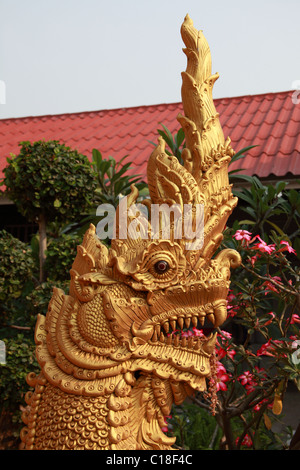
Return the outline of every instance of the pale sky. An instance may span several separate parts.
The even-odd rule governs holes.
[[[214,87],[214,98],[283,91],[300,88],[300,0],[294,0],[148,0],[0,0],[0,118],[68,113],[177,102],[181,101],[181,73],[186,67],[186,58],[182,51],[184,46],[180,34],[180,27],[187,12],[193,20],[195,27],[202,30],[210,46],[212,57],[212,73],[219,72],[220,76]]]

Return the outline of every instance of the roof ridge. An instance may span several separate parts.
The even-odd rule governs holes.
[[[17,117],[4,118],[0,118],[0,122],[7,121],[23,120],[28,119],[32,120],[36,119],[40,120],[44,118],[52,119],[53,117],[58,118],[76,116],[93,114],[93,115],[101,113],[105,113],[123,111],[132,110],[136,110],[140,108],[156,108],[160,106],[182,106],[182,102],[174,102],[170,103],[161,103],[149,105],[141,105],[125,107],[111,108],[92,110],[82,111],[63,113],[53,114],[33,115]]]
[[[134,106],[100,109],[94,110],[80,111],[64,113],[53,114],[33,115],[17,117],[3,118],[0,119],[0,122],[7,121],[21,120],[30,119],[30,120],[47,118],[50,119],[54,117],[58,118],[85,115],[91,114],[95,114],[113,112],[132,110],[136,110],[140,108],[156,108],[160,106],[182,106],[182,102],[173,102],[169,103],[160,103],[148,105],[138,105]],[[295,92],[292,90],[286,90],[288,91],[274,92],[269,92],[254,94],[249,94],[233,96],[226,97],[214,98],[214,102],[219,102],[223,100],[231,100],[248,98],[253,99],[256,97],[259,97],[277,95],[284,95]]]

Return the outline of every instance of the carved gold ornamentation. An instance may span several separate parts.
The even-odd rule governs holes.
[[[148,162],[148,179],[150,199],[143,201],[144,206],[149,208],[154,204],[180,207],[203,205],[203,238],[200,246],[190,248],[186,235],[179,236],[174,221],[170,225],[169,237],[163,236],[164,226],[153,227],[153,220],[145,219],[135,237],[131,237],[128,229],[127,237],[120,237],[121,225],[116,224],[116,236],[109,249],[97,237],[93,225],[87,231],[81,244],[71,270],[70,290],[68,295],[59,289],[54,289],[46,317],[39,315],[35,331],[36,353],[41,369],[39,376],[28,375],[28,383],[35,389],[26,395],[27,409],[23,416],[26,426],[21,432],[22,448],[30,449],[170,449],[176,440],[166,436],[161,429],[173,403],[179,404],[196,390],[205,391],[211,372],[211,360],[215,347],[215,334],[207,335],[181,334],[182,330],[201,329],[207,318],[216,328],[226,320],[226,299],[230,282],[230,270],[240,264],[238,252],[226,249],[217,253],[227,219],[237,203],[228,181],[228,165],[233,154],[229,139],[225,140],[212,97],[212,87],[218,75],[211,75],[211,60],[209,48],[203,34],[195,29],[188,15],[182,26],[182,37],[186,46],[187,68],[183,75],[182,94],[184,114],[177,117],[186,135],[186,147],[183,152],[184,165],[165,152],[164,142],[160,139]],[[127,200],[128,208],[133,206],[139,194],[134,185]],[[129,227],[136,217],[127,212]],[[191,222],[195,223],[195,213],[191,212]]]

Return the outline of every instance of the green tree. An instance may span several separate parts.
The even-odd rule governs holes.
[[[39,141],[32,143],[25,141],[20,143],[21,149],[19,155],[13,155],[7,159],[8,165],[4,170],[4,177],[2,182],[6,187],[6,192],[8,196],[16,205],[19,211],[30,221],[37,222],[39,227],[40,282],[45,280],[45,274],[44,265],[46,257],[45,253],[47,246],[47,233],[46,229],[49,222],[57,222],[65,224],[74,220],[81,214],[89,209],[96,185],[95,174],[87,157],[56,141],[52,141]]]
[[[33,288],[35,281],[34,277],[35,271],[34,261],[31,248],[26,244],[15,238],[4,230],[0,232],[0,335],[1,329],[8,325],[11,325],[15,322],[24,324],[28,319],[24,305],[24,299],[29,291]]]

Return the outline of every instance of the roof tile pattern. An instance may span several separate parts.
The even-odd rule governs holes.
[[[157,142],[158,136],[157,129],[162,129],[161,123],[168,127],[173,134],[179,130],[180,126],[177,120],[178,113],[183,112],[181,103],[148,106],[56,115],[41,116],[0,120],[0,177],[2,177],[3,169],[7,165],[6,157],[13,153],[18,154],[20,142],[24,140],[32,141],[43,140],[58,140],[86,155],[90,160],[93,148],[100,150],[105,159],[111,154],[117,161],[128,154],[128,160],[133,162],[131,172],[145,177],[148,159],[154,147],[149,141]],[[236,161],[229,169],[243,168],[243,174],[256,175],[262,178],[273,176],[282,178],[289,174],[300,175],[300,105],[293,102],[293,91],[285,92],[217,99],[214,103],[219,114],[225,137],[229,136],[236,151],[251,145],[257,146],[246,153],[246,158]]]

